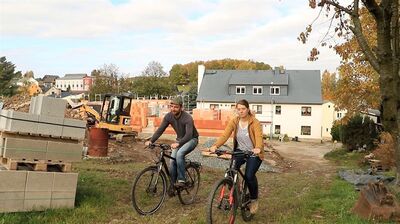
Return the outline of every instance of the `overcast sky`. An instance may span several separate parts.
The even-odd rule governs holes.
[[[316,46],[329,24],[325,19],[318,20],[308,44],[304,45],[297,40],[298,35],[316,16],[319,11],[308,8],[308,0],[130,0],[0,0],[0,54],[16,65],[18,70],[24,72],[33,70],[37,78],[47,74],[62,76],[67,73],[87,73],[106,64],[112,63],[118,66],[122,74],[138,75],[150,61],[159,61],[167,73],[173,64],[183,64],[197,60],[208,60],[228,58],[261,61],[271,65],[272,67],[282,65],[288,69],[313,69],[334,71],[339,64],[339,57],[329,48],[321,49],[320,60],[310,63],[306,59],[312,47]]]

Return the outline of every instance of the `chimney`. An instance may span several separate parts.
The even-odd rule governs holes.
[[[199,92],[199,91],[202,81],[203,78],[205,73],[205,66],[203,65],[198,65],[198,94]]]
[[[278,67],[274,67],[274,75],[279,75],[280,73],[280,68]]]

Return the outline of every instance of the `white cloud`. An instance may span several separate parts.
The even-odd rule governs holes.
[[[311,63],[306,61],[310,49],[316,45],[321,34],[315,33],[307,45],[303,45],[295,38],[315,17],[318,11],[309,9],[307,0],[300,1],[278,0],[229,0],[213,1],[191,0],[134,0],[124,4],[114,5],[106,0],[38,0],[34,1],[24,0],[2,0],[0,4],[0,37],[31,37],[37,41],[43,41],[74,38],[76,40],[88,40],[96,44],[90,47],[83,44],[71,47],[48,49],[42,52],[41,58],[47,57],[49,61],[54,60],[54,54],[66,63],[57,62],[59,74],[66,73],[73,66],[84,64],[81,69],[93,69],[104,63],[112,63],[120,65],[120,70],[126,73],[136,73],[142,70],[149,61],[156,60],[161,62],[167,71],[174,63],[185,63],[195,60],[206,60],[226,58],[251,59],[268,63],[274,66],[281,65],[295,69],[328,69],[333,71],[338,64],[338,59],[331,50],[325,49],[321,50],[321,61]],[[2,50],[1,54],[11,56],[23,67],[45,71],[45,65],[37,66],[36,49],[33,44],[30,49],[19,49],[16,45],[12,49]],[[21,60],[21,52],[36,52],[23,54],[25,58]],[[329,24],[321,24],[322,28]]]

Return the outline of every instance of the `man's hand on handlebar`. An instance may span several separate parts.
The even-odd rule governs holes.
[[[177,149],[179,147],[179,143],[172,143],[171,146],[172,149]]]
[[[152,143],[151,141],[147,141],[143,144],[147,147]]]

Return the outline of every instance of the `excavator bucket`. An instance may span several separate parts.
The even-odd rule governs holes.
[[[386,187],[381,181],[376,183],[370,183],[365,187],[361,190],[359,198],[352,210],[352,212],[365,219],[393,221],[400,222],[400,208],[393,194],[390,193]]]

